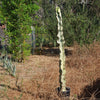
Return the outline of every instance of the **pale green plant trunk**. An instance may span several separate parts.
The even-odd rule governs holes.
[[[65,53],[64,46],[65,42],[63,34],[63,30],[62,17],[60,8],[57,6],[56,7],[56,15],[58,23],[58,33],[57,37],[58,37],[57,43],[59,44],[60,54],[59,67],[59,73],[60,71],[59,79],[60,85],[60,89],[62,92],[66,91],[66,83],[65,76],[66,72],[65,65]]]

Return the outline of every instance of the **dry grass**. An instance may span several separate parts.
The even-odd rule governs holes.
[[[59,87],[59,57],[55,55],[54,56],[40,55],[34,55],[27,58],[29,59],[23,62],[25,63],[18,63],[17,66],[17,76],[16,78],[10,77],[6,71],[1,68],[0,69],[0,100],[61,100],[61,98],[59,98],[56,92],[56,88]],[[72,55],[67,55],[66,58],[66,72],[67,70],[66,76],[67,84],[66,82],[67,87],[70,87],[71,89],[71,93],[70,100],[95,100],[95,98],[100,98],[100,54],[100,44],[98,43],[91,45],[88,49],[84,47],[81,48],[77,45],[76,44],[73,48]]]

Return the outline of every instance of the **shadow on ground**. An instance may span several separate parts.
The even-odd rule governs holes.
[[[55,98],[55,99],[52,97],[52,93],[47,92],[49,93],[46,92],[42,93],[44,92],[39,92],[35,93],[37,92],[33,93],[29,91],[24,90],[18,87],[14,88],[8,85],[2,84],[0,84],[0,88],[7,88],[14,91],[26,94],[27,95],[28,94],[32,96],[32,97],[36,99],[33,100],[40,100],[40,99],[43,100],[60,100],[56,98],[58,97]],[[24,100],[26,100],[25,97]],[[34,99],[30,99],[32,100]],[[9,98],[9,100],[10,100],[10,99]],[[18,100],[19,100],[19,99],[18,98]]]
[[[53,56],[59,56],[60,51],[59,50],[58,48],[47,48],[49,49],[36,50],[35,54],[38,55]],[[72,55],[72,50],[65,49],[65,52],[66,56]]]
[[[85,86],[82,92],[81,91],[81,95],[79,97],[80,100],[96,100],[100,100],[100,78],[97,79],[97,80],[93,82],[93,84]],[[82,98],[84,99],[81,99]],[[86,99],[86,98],[87,98],[88,99]]]
[[[31,94],[33,96],[35,95],[30,92],[31,91],[26,91],[22,90],[19,86],[16,86],[16,88],[11,87],[10,85],[0,84],[0,87],[8,88],[14,91],[16,91],[24,93]]]

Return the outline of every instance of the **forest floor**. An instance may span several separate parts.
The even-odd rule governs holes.
[[[8,72],[7,72],[1,67],[0,68],[0,100],[61,100],[61,98],[57,95],[57,91],[56,90],[59,86],[59,52],[58,48],[42,48],[44,49],[40,51],[42,52],[38,52],[36,53],[38,54],[29,56],[23,63],[15,63],[16,65],[16,77],[14,77],[10,76]],[[68,88],[69,86],[71,90],[70,93],[70,100],[100,100],[100,44],[98,43],[96,43],[87,48],[85,47],[80,47],[77,45],[74,46],[69,48],[66,48],[66,85]],[[1,63],[0,66],[1,66],[3,65]]]

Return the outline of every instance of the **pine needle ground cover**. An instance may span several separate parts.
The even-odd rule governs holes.
[[[16,76],[15,78],[9,75],[9,73],[5,71],[2,67],[0,67],[0,100],[60,100],[60,99],[57,94],[55,89],[59,86],[59,53],[57,54],[53,54],[53,52],[54,51],[58,48],[54,48],[53,51],[48,52],[46,51],[49,51],[49,48],[44,48],[43,55],[42,54],[42,53],[39,55],[28,56],[30,57],[22,63],[16,63]],[[78,45],[74,45],[70,51],[70,48],[66,48],[68,52],[67,54],[66,52],[66,81],[67,81],[66,85],[71,88],[71,91],[70,100],[82,100],[83,97],[83,100],[95,100],[96,97],[98,100],[100,99],[100,44],[96,43],[96,44],[91,45],[88,49],[84,47],[81,47],[81,49]],[[2,66],[2,64],[0,64],[0,66]]]

